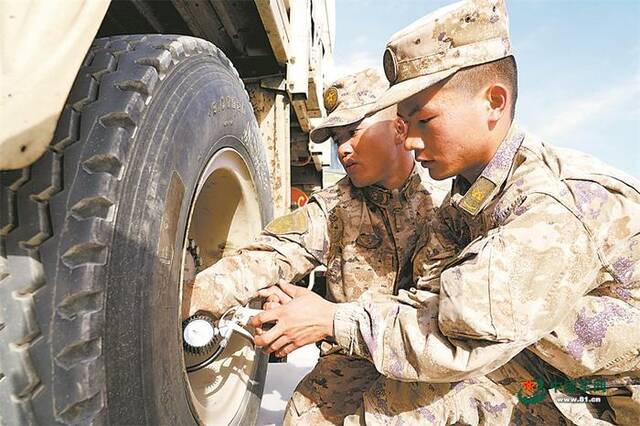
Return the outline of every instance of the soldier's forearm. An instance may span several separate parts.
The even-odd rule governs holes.
[[[198,302],[203,310],[210,310],[214,314],[221,314],[227,309],[236,304],[244,304],[257,295],[258,290],[282,282],[294,282],[305,276],[319,264],[316,258],[311,255],[305,246],[303,241],[297,241],[289,239],[284,236],[279,237],[262,234],[251,244],[245,247],[235,254],[224,258],[198,274],[193,287],[193,306]]]
[[[191,286],[185,286],[185,295],[187,299],[191,292],[189,312],[192,314],[199,310],[204,310],[210,312],[215,316],[219,316],[232,306],[239,304],[246,304],[249,300],[257,295],[258,290],[275,284],[284,279],[289,279],[293,272],[290,265],[283,265],[278,252],[271,250],[245,250],[231,256],[224,258],[198,274]]]
[[[448,338],[441,333],[438,324],[438,295],[427,292],[410,293],[402,291],[398,297],[380,298],[359,303],[351,303],[339,304],[334,319],[334,333],[336,342],[343,348],[352,354],[370,360],[381,374],[399,381],[449,382],[461,380],[485,374],[508,361],[514,355],[529,344],[525,342],[519,342],[487,344],[487,342],[472,340],[466,341]]]

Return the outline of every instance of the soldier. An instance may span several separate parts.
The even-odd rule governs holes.
[[[483,381],[490,389],[511,394],[510,403],[489,404],[469,399],[469,405],[480,405],[486,414],[512,410],[510,423],[532,422],[590,424],[636,424],[640,418],[640,183],[588,155],[547,145],[513,122],[517,92],[517,72],[509,41],[506,10],[502,0],[463,1],[433,12],[392,37],[384,54],[384,69],[391,86],[371,111],[398,103],[398,115],[410,125],[406,145],[435,180],[455,176],[452,191],[440,208],[414,260],[415,286],[394,296],[365,293],[358,301],[323,307],[333,318],[333,328],[315,328],[311,320],[296,328],[296,336],[332,336],[340,347],[373,363],[382,375],[365,393],[359,410],[345,420],[345,424],[383,424],[402,421],[443,424],[459,421],[442,408],[456,391],[438,388],[439,384],[463,379]],[[253,317],[255,326],[284,317],[290,325],[304,319],[296,302],[313,311],[314,295],[284,287],[297,297],[287,305]],[[257,337],[256,342],[270,349],[287,353],[310,339],[281,339],[291,334],[285,326]],[[538,384],[532,388],[522,389],[522,382]],[[326,324],[326,318],[317,318],[317,324]]]
[[[311,133],[311,138],[319,143],[332,136],[338,145],[339,158],[348,175],[335,185],[314,194],[305,206],[268,224],[254,242],[199,273],[192,287],[186,286],[185,291],[191,291],[191,297],[185,297],[184,316],[203,310],[219,316],[227,309],[238,304],[246,304],[259,290],[278,283],[298,281],[319,265],[326,265],[327,299],[334,302],[355,301],[365,290],[391,294],[399,288],[408,288],[412,277],[411,257],[414,253],[417,239],[432,213],[434,202],[441,202],[446,192],[429,179],[423,169],[416,166],[412,154],[403,148],[407,129],[405,123],[397,117],[395,105],[364,119],[365,114],[380,94],[388,88],[387,80],[370,68],[339,80],[326,90],[324,98],[329,117]],[[336,354],[322,357],[315,371],[320,375],[333,371],[348,370],[359,374],[335,387],[332,392],[341,402],[334,407],[332,421],[338,421],[358,405],[362,397],[356,393],[375,379],[375,367],[368,361]],[[336,351],[331,344],[325,342],[320,350],[325,355]]]

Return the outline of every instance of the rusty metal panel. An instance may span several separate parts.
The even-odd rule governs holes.
[[[275,138],[281,160],[279,170],[282,174],[281,185],[282,183],[281,193],[282,197],[281,202],[281,207],[280,211],[284,214],[290,212],[291,202],[291,178],[290,165],[291,161],[290,154],[290,103],[288,98],[285,93],[276,93],[276,103]]]
[[[263,89],[258,83],[246,85],[260,129],[263,143],[266,147],[268,163],[271,176],[271,186],[273,198],[274,215],[279,216],[289,212],[291,199],[290,156],[290,148],[289,144],[290,136],[290,106],[288,98],[284,92],[275,91]]]
[[[326,112],[324,108],[323,97],[323,82],[324,72],[322,50],[322,40],[316,33],[316,36],[312,47],[310,65],[308,84],[308,90],[307,109],[309,118],[317,118],[326,116]]]
[[[300,94],[291,94],[290,96],[292,105],[301,128],[305,133],[309,133],[311,130],[310,122],[306,104],[306,95]]]
[[[152,7],[147,1],[141,0],[131,0],[132,4],[135,8],[144,18],[149,25],[153,28],[154,32],[161,33],[168,33],[168,27],[162,23],[160,18],[159,18],[157,10]]]
[[[280,65],[285,66],[290,58],[290,28],[288,16],[288,6],[281,0],[255,0],[255,3],[274,54],[277,61]]]

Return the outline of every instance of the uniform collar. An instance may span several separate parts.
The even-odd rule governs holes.
[[[405,201],[411,198],[419,188],[422,180],[420,168],[414,163],[412,171],[400,189],[389,190],[389,189],[376,185],[368,186],[361,189],[366,199],[377,206],[385,208],[391,204],[395,199],[397,203],[401,198],[398,196],[403,194]]]
[[[493,198],[507,178],[508,174],[511,169],[514,157],[524,138],[524,133],[514,121],[507,135],[499,147],[491,161],[487,164],[478,178],[471,185],[465,178],[460,175],[454,179],[451,200],[453,205],[460,208],[473,216],[477,215]]]

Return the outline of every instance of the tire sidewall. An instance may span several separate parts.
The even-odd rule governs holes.
[[[272,217],[272,211],[267,162],[251,105],[241,83],[232,69],[209,55],[197,55],[179,64],[167,74],[156,91],[139,125],[128,167],[124,172],[122,189],[115,224],[115,234],[107,270],[106,323],[104,353],[106,359],[109,420],[113,423],[123,423],[143,417],[150,424],[185,424],[194,419],[187,388],[182,355],[181,324],[179,315],[180,279],[182,252],[190,210],[200,176],[210,159],[223,148],[231,148],[237,152],[248,166],[257,191],[263,226]],[[263,360],[259,359],[253,366],[258,367]]]

